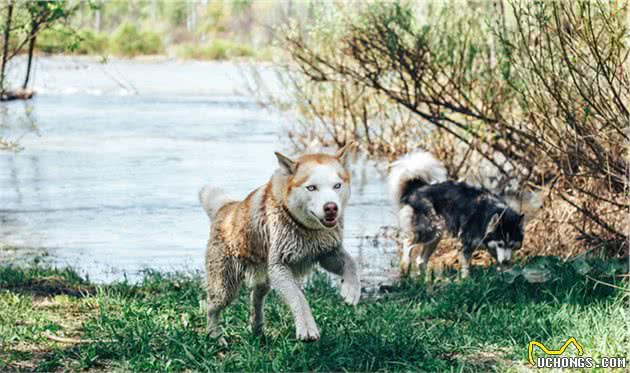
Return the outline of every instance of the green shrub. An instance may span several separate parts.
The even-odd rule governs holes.
[[[87,29],[76,31],[64,26],[58,26],[41,32],[38,37],[36,49],[47,54],[66,53],[86,55],[102,55],[109,52],[115,55],[130,57],[141,55],[159,54],[165,51],[159,34],[151,31],[142,31],[132,23],[127,22],[119,26],[117,30],[110,36]],[[270,59],[270,49],[256,50],[251,46],[222,39],[213,39],[212,41],[201,45],[191,43],[178,46],[176,50],[177,57],[185,59],[210,60],[226,60],[234,58],[253,58],[266,60]]]
[[[154,32],[150,31],[143,31],[141,34],[141,38],[143,42],[143,47],[140,51],[144,54],[158,54],[163,52],[164,50],[162,43],[162,39],[160,35]]]
[[[106,35],[100,33],[96,33],[91,30],[87,29],[76,31],[67,27],[58,26],[42,31],[38,36],[36,46],[37,50],[46,53],[64,53],[87,54],[102,54],[106,52],[108,43],[108,39]]]
[[[79,41],[74,52],[80,54],[106,54],[109,42],[108,38],[105,34],[97,33],[93,31],[88,29],[83,29],[85,30],[80,30],[77,34]]]
[[[71,29],[61,26],[57,26],[40,32],[37,38],[36,45],[37,50],[46,53],[65,53],[69,51],[76,42],[76,35]]]
[[[204,60],[224,60],[232,58],[244,57],[255,57],[256,53],[252,47],[220,39],[214,39],[213,41],[204,45],[190,44],[186,44],[179,47],[177,51],[177,55],[179,58]]]
[[[132,57],[137,55],[154,54],[162,53],[163,49],[161,38],[158,34],[150,31],[140,31],[134,24],[127,22],[121,25],[113,34],[110,45],[110,50],[115,54],[123,56]]]

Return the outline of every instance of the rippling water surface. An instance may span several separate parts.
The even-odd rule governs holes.
[[[267,181],[276,165],[273,150],[290,150],[284,136],[292,120],[290,116],[260,108],[247,93],[247,67],[228,63],[111,61],[105,65],[85,59],[56,58],[40,59],[36,66],[34,83],[38,94],[32,101],[4,103],[0,106],[1,134],[14,139],[23,135],[20,142],[24,149],[17,153],[0,153],[0,258],[5,261],[48,253],[55,263],[71,265],[98,281],[110,281],[125,276],[133,278],[144,268],[167,270],[202,270],[204,249],[208,235],[208,220],[197,202],[197,191],[205,183],[212,182],[231,191],[234,196],[243,197],[251,190]],[[393,247],[387,240],[373,240],[381,226],[394,224],[395,217],[387,198],[382,175],[374,165],[355,166],[351,203],[346,216],[346,247],[361,263],[363,276],[370,285],[390,278]],[[260,66],[258,70],[272,88],[276,84],[271,68]],[[20,74],[18,64],[10,72]]]

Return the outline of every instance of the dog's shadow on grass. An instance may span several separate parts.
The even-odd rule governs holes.
[[[74,297],[81,297],[96,294],[96,286],[90,284],[78,275],[73,269],[55,269],[35,266],[24,269],[10,266],[0,267],[0,288],[14,293],[38,298],[55,296],[60,295],[66,295]]]
[[[96,292],[96,287],[91,285],[69,285],[62,279],[53,277],[47,278],[35,279],[32,281],[18,285],[1,286],[0,289],[4,289],[17,294],[28,296],[32,296],[36,298],[49,297],[60,295],[64,295],[79,298],[95,294]]]

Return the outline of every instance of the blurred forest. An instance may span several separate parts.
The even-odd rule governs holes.
[[[110,53],[126,56],[167,53],[186,58],[221,59],[236,57],[252,57],[263,58],[263,54],[257,54],[259,47],[263,49],[270,43],[272,35],[271,25],[283,21],[283,17],[290,16],[293,11],[291,2],[256,2],[249,0],[225,1],[203,1],[195,2],[158,0],[148,1],[104,1],[99,0],[89,3],[82,3],[70,26],[89,41],[82,51],[89,53]],[[52,50],[58,47],[52,41],[45,48]]]
[[[221,0],[191,1],[148,0],[143,1],[58,0],[32,2],[63,9],[64,15],[44,29],[40,30],[35,48],[44,53],[88,54],[105,56],[109,55],[128,56],[166,54],[183,58],[212,59],[225,59],[239,57],[250,57],[258,59],[270,59],[269,45],[272,41],[274,27],[293,19],[304,17],[313,10],[314,2],[286,1],[261,1],[243,0],[225,1]],[[15,2],[13,9],[13,28],[18,33],[26,34],[30,31],[28,12],[30,2]],[[10,2],[5,2],[1,17],[6,20]]]

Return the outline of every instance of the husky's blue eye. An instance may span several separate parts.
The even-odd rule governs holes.
[[[339,183],[335,184],[333,188],[336,189],[340,189],[342,185],[340,184],[342,183]]]
[[[314,185],[310,185],[305,188],[309,191],[314,191],[318,188]]]

